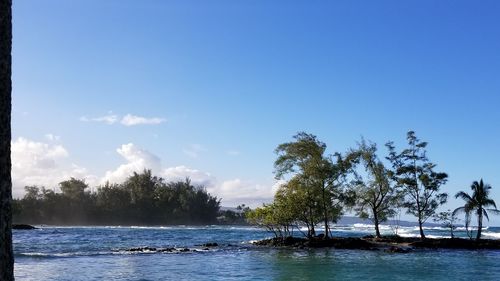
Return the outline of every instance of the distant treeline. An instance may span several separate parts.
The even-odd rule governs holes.
[[[26,195],[21,199],[14,199],[13,204],[13,219],[15,223],[73,225],[155,225],[178,224],[207,224],[216,223],[220,207],[220,199],[211,195],[201,186],[194,186],[188,178],[184,181],[166,182],[163,178],[153,176],[150,170],[145,170],[141,173],[135,173],[121,184],[106,184],[97,188],[96,192],[88,192],[89,186],[83,180],[72,178],[59,184],[60,193],[44,187],[30,186],[25,187]]]

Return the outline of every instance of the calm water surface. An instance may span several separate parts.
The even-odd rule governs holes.
[[[174,227],[47,227],[32,231],[18,230],[14,231],[15,269],[16,280],[364,280],[500,280],[500,251],[462,251],[426,250],[403,254],[355,250],[316,249],[308,250],[272,249],[255,247],[249,244],[250,241],[269,237],[268,233],[259,229],[248,227],[229,227],[217,226],[195,227],[178,226]],[[142,246],[188,248],[192,251],[184,253],[131,253],[125,249]],[[335,227],[334,236],[360,236],[368,234],[372,229],[363,225]],[[427,229],[429,234],[437,237],[446,235],[446,231],[438,228]],[[200,244],[216,241],[220,246],[208,250]],[[402,234],[408,236],[415,235],[417,231],[413,228],[401,229]],[[492,228],[485,231],[493,238],[500,234],[500,229]]]

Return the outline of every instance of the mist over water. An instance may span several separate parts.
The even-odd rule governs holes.
[[[17,280],[357,280],[361,279],[380,280],[500,280],[500,251],[420,250],[405,254],[388,253],[377,251],[323,249],[276,249],[251,246],[250,241],[271,237],[269,233],[253,227],[217,226],[170,226],[166,227],[45,227],[30,231],[14,230],[15,272]],[[374,233],[372,225],[354,224],[333,227],[333,236],[362,236]],[[129,252],[129,248],[145,247],[187,249],[190,252]],[[427,237],[444,237],[450,234],[448,229],[437,227],[426,228]],[[404,236],[418,236],[418,229],[413,227],[400,227],[397,232]],[[500,228],[492,227],[484,230],[485,238],[500,238]],[[215,241],[220,246],[206,248],[202,244]],[[391,234],[393,230],[388,226],[383,226],[382,233]],[[457,228],[456,235],[465,237],[465,232]]]

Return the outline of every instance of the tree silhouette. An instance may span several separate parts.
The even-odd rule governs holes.
[[[14,280],[13,270],[14,262],[12,247],[12,234],[11,230],[12,216],[12,209],[11,205],[12,197],[11,164],[10,146],[11,144],[11,92],[12,88],[11,73],[12,26],[12,0],[0,0],[0,280]]]
[[[462,198],[465,202],[464,206],[458,208],[454,210],[454,214],[461,212],[465,213],[466,217],[466,221],[468,221],[472,212],[476,212],[478,224],[478,229],[476,239],[478,241],[481,237],[483,221],[483,216],[489,220],[488,211],[496,214],[500,213],[497,209],[496,204],[493,199],[489,198],[489,192],[492,187],[488,184],[484,184],[482,179],[478,182],[475,180],[471,186],[473,193],[470,195],[463,191],[458,192],[455,196],[455,198]],[[494,207],[494,209],[487,209],[487,207]]]
[[[447,193],[440,193],[440,186],[446,183],[448,175],[445,173],[435,171],[436,164],[430,162],[426,155],[426,150],[427,142],[420,141],[412,130],[407,133],[408,147],[399,153],[396,152],[393,142],[385,144],[389,150],[389,157],[386,158],[391,162],[393,169],[393,177],[398,186],[402,188],[405,195],[403,206],[407,209],[407,213],[416,217],[418,221],[421,239],[425,239],[425,235],[423,229],[423,224],[431,217],[435,214],[438,207],[447,202]]]
[[[401,197],[390,176],[390,172],[379,159],[377,155],[377,149],[376,144],[367,142],[363,138],[356,149],[352,149],[346,157],[347,161],[351,161],[357,165],[362,163],[368,176],[364,177],[355,172],[356,200],[356,206],[354,209],[359,217],[372,220],[374,224],[376,237],[380,239],[381,235],[379,228],[379,224],[395,214]]]

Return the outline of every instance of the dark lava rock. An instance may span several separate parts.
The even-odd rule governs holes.
[[[162,248],[157,250],[159,251],[157,252],[171,252],[175,251],[175,248]]]
[[[12,227],[12,229],[21,230],[28,230],[37,229],[36,227],[26,224],[13,224]]]
[[[350,237],[344,238],[335,238],[323,239],[315,237],[310,239],[293,237],[265,239],[252,243],[257,246],[280,247],[287,246],[301,249],[306,248],[324,248],[328,247],[340,249],[375,250],[383,250],[387,252],[400,253],[408,253],[416,248],[439,249],[468,249],[472,250],[481,249],[500,250],[500,240],[482,239],[478,241],[474,240],[459,238],[427,239],[422,240],[414,237],[409,238],[396,236],[386,236],[379,238],[368,237],[360,238],[354,238]]]
[[[284,239],[278,238],[267,239],[258,241],[253,244],[263,246],[289,246],[299,248],[317,248],[332,247],[342,249],[355,249],[372,250],[376,247],[370,242],[359,238],[329,238],[331,239],[315,238],[309,239],[293,237],[288,237]]]
[[[500,240],[482,239],[478,241],[469,239],[455,238],[445,238],[441,239],[427,239],[419,241],[414,242],[409,245],[420,248],[447,249],[473,249],[471,250],[480,249],[500,249]]]
[[[157,251],[157,249],[152,247],[139,247],[135,248],[131,248],[126,251],[135,252],[144,252],[148,251],[149,252],[153,252]]]
[[[217,242],[216,244],[215,242],[213,243],[207,243],[201,245],[204,247],[217,247],[219,246]]]
[[[182,248],[184,249],[180,249],[179,252],[188,252],[191,250],[187,248]]]
[[[374,245],[371,243],[367,241],[360,238],[344,238],[340,239],[331,239],[334,247],[336,248],[343,249],[355,249],[370,250],[374,249]]]
[[[417,237],[404,237],[396,235],[389,235],[387,236],[383,236],[380,238],[373,237],[371,240],[378,242],[395,243],[410,243],[420,241],[421,239]],[[370,238],[365,238],[368,239]]]

